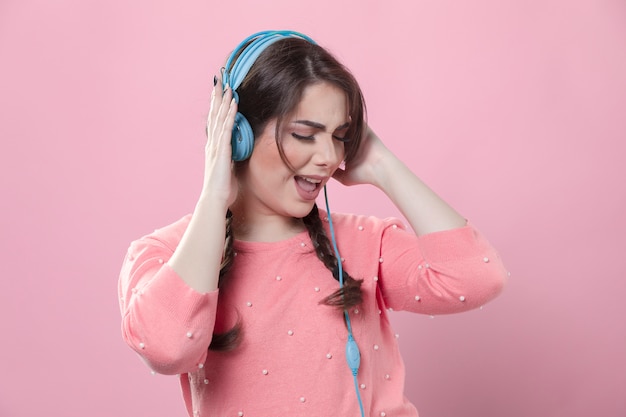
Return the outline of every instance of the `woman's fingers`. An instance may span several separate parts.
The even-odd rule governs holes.
[[[228,110],[224,121],[222,134],[227,134],[229,141],[232,134],[233,126],[234,126],[235,116],[237,112],[237,104],[234,98],[230,98]]]
[[[230,142],[237,106],[232,97],[232,89],[227,85],[223,89],[221,79],[216,77],[216,81],[211,98],[211,106],[207,122],[207,141],[206,146],[208,151],[218,152],[221,153],[225,151],[226,144]]]
[[[218,149],[223,150],[226,145],[230,143],[234,121],[236,111],[232,111],[235,105],[232,96],[232,92],[228,87],[222,96],[218,111],[215,117],[213,129],[211,133]]]
[[[210,109],[209,114],[207,120],[207,129],[210,130],[211,126],[211,121],[213,120],[219,109],[223,93],[222,88],[222,83],[221,79],[216,76],[214,78],[215,81],[211,96]]]
[[[207,139],[205,147],[205,170],[204,191],[224,200],[225,204],[230,205],[236,196],[237,189],[233,171],[231,137],[238,105],[233,98],[232,90],[228,86],[222,87],[221,80],[217,79],[211,97],[211,106],[207,120]]]
[[[221,129],[222,126],[230,108],[230,102],[232,98],[232,91],[227,85],[224,91],[220,98],[218,111],[216,117],[216,127],[219,127]],[[216,92],[216,95],[220,93]]]
[[[210,129],[216,125],[213,123],[216,119],[224,99],[224,93],[222,85],[222,81],[219,77],[215,77],[215,83],[212,91],[211,98],[210,109],[209,114],[207,120],[207,129],[211,130]]]

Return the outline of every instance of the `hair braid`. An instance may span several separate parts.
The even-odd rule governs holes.
[[[224,253],[219,273],[218,288],[220,288],[227,282],[226,275],[234,261],[235,252],[233,247],[232,224],[232,212],[228,209],[226,214],[225,229],[225,234]],[[235,325],[230,329],[223,333],[213,333],[212,340],[208,350],[221,351],[229,351],[234,349],[240,344],[242,333],[242,325],[239,318]]]
[[[339,281],[339,274],[338,261],[334,254],[333,248],[324,230],[317,206],[318,205],[314,205],[310,213],[302,219],[306,227],[318,257],[332,273],[335,279]],[[355,280],[343,269],[343,277],[344,283],[343,287],[321,300],[320,303],[340,308],[342,310],[358,305],[362,303],[362,297],[361,288],[362,280]]]
[[[232,230],[232,223],[233,215],[230,209],[228,209],[226,214],[225,229],[225,235],[224,252],[222,261],[220,267],[218,285],[220,288],[225,280],[224,276],[226,275],[230,268],[232,264],[234,258],[234,254]]]

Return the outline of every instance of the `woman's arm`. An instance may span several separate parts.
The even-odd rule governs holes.
[[[381,244],[381,258],[385,261],[380,263],[379,280],[386,306],[398,310],[410,311],[423,314],[435,315],[456,313],[480,307],[499,295],[507,280],[507,271],[498,253],[488,241],[470,223],[462,227],[430,233],[419,237],[399,227],[387,227],[383,233]]]
[[[127,344],[138,353],[151,369],[161,374],[178,374],[192,371],[205,361],[209,344],[211,343],[217,308],[217,291],[201,294],[187,285],[167,264],[189,221],[189,217],[185,217],[177,222],[133,242],[130,247],[121,269],[118,285],[120,306],[122,317],[122,335]]]
[[[119,289],[123,338],[147,363],[156,372],[170,374],[189,372],[204,363],[212,338],[217,309],[217,286],[224,248],[226,212],[236,195],[236,184],[232,167],[230,141],[236,107],[229,89],[223,94],[220,83],[214,88],[207,124],[207,136],[205,164],[205,175],[201,195],[191,216],[132,243],[120,272]]]
[[[216,290],[223,255],[225,235],[225,218],[228,208],[233,202],[236,196],[236,183],[232,166],[231,134],[237,107],[229,87],[223,93],[220,80],[214,88],[211,100],[211,108],[207,123],[207,141],[205,149],[205,174],[202,191],[187,229],[168,263],[189,286],[199,292],[204,293]]]
[[[334,177],[345,185],[364,184],[372,184],[384,192],[402,213],[418,236],[434,232],[461,227],[466,224],[466,220],[449,205],[437,195],[424,183],[401,161],[390,151],[386,147],[374,132],[368,128],[364,137],[359,153],[353,162],[347,165],[345,170],[337,170]]]
[[[393,154],[384,145],[371,129],[367,129],[359,154],[346,168],[335,173],[335,178],[347,185],[367,183],[378,187],[388,196],[409,222],[416,235],[406,232],[400,227],[386,227],[381,240],[380,284],[387,307],[429,314],[448,314],[479,307],[499,294],[506,280],[507,273],[498,254],[485,238],[449,205],[434,193]]]

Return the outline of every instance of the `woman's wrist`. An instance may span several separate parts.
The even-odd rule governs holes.
[[[386,150],[386,152],[378,158],[376,162],[372,164],[372,179],[371,184],[386,193],[390,190],[396,180],[394,179],[401,170],[406,170],[408,169],[405,164],[390,151]]]
[[[207,211],[211,213],[220,214],[225,216],[228,209],[228,203],[224,197],[208,191],[203,191],[200,195],[196,204],[195,212],[201,211],[199,212]]]

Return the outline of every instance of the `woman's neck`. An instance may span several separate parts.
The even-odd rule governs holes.
[[[235,239],[244,241],[267,242],[275,242],[289,239],[306,230],[305,226],[302,219],[293,218],[281,216],[277,214],[267,215],[259,213],[245,213],[232,206],[233,217],[232,226],[233,235]]]

